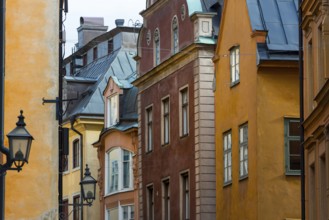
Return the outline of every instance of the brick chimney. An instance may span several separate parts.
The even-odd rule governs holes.
[[[100,17],[80,17],[80,26],[81,27],[77,28],[78,34],[78,47],[80,48],[87,44],[90,41],[96,37],[101,35],[107,32],[108,26],[104,26],[104,18]]]

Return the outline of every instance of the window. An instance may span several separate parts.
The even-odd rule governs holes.
[[[83,66],[86,66],[87,64],[87,54],[85,54],[82,56],[83,62]]]
[[[232,148],[231,135],[231,131],[224,133],[223,141],[224,155],[224,184],[227,184],[231,182],[232,180]]]
[[[73,62],[74,61],[70,62],[70,75],[74,75],[74,66]]]
[[[170,220],[170,184],[169,179],[167,179],[162,182],[162,186],[163,204],[162,203],[163,210],[163,219],[166,220]]]
[[[230,60],[231,78],[231,85],[234,85],[238,83],[240,79],[239,66],[239,47],[237,46],[235,47],[233,47],[230,51]]]
[[[300,167],[301,169],[300,160],[300,134],[299,123],[300,125],[299,119],[284,118],[284,134],[285,144],[286,174],[300,174]]]
[[[63,169],[63,172],[67,172],[68,170],[68,156],[67,155],[63,155],[62,160],[63,166],[62,164]]]
[[[185,136],[188,135],[189,130],[188,128],[189,124],[188,121],[189,114],[188,113],[188,88],[186,87],[180,91],[180,102],[181,108],[180,113],[181,135],[181,136]]]
[[[173,54],[176,54],[179,50],[179,44],[178,27],[178,20],[176,16],[173,18],[172,25],[172,48]]]
[[[110,39],[108,42],[108,54],[111,54],[113,51],[113,39]]]
[[[119,96],[116,94],[107,98],[107,127],[110,127],[118,123],[119,106],[118,105],[119,99],[118,101]]]
[[[62,205],[63,203],[63,212],[60,219],[63,220],[68,220],[69,214],[69,212],[68,207],[69,203],[68,199],[64,199]]]
[[[118,192],[124,190],[128,190],[132,189],[133,176],[132,175],[132,153],[126,150],[119,148],[115,148],[107,153],[106,156],[106,176],[107,174],[106,181],[106,193],[113,193]]]
[[[104,219],[109,220],[118,220],[119,218],[119,211],[117,206],[116,208],[108,209],[106,209],[106,213],[104,214],[106,214],[106,218]]]
[[[98,57],[98,50],[97,46],[93,48],[93,60],[96,60]]]
[[[147,220],[154,220],[154,194],[153,185],[151,185],[147,187]]]
[[[146,152],[149,152],[153,150],[153,120],[153,116],[152,107],[150,107],[146,109],[146,141]]]
[[[240,178],[246,177],[248,174],[248,124],[243,124],[245,125],[240,126],[239,131],[239,141],[240,159]]]
[[[169,115],[170,117],[170,112],[169,107],[170,109],[169,102],[169,97],[168,97],[162,100],[162,144],[167,145],[165,144],[169,144],[170,126],[170,120]]]
[[[79,220],[80,218],[79,212],[80,214],[80,209],[78,205],[79,203],[80,205],[80,195],[77,195],[73,197],[73,220]]]
[[[189,220],[190,218],[190,193],[189,180],[189,176],[188,172],[181,174],[181,201],[182,219],[185,220]]]
[[[155,55],[155,65],[158,65],[160,62],[160,36],[159,29],[156,29],[154,33],[154,43],[155,53],[154,51]]]
[[[132,205],[128,206],[123,206],[121,207],[122,211],[122,216],[123,220],[133,220],[134,218],[134,206]]]
[[[73,169],[79,167],[80,165],[80,143],[79,139],[75,139],[77,140],[74,140],[73,145]]]

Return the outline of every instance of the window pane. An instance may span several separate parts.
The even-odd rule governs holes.
[[[298,140],[292,140],[290,141],[289,142],[289,148],[290,154],[294,154],[297,155],[295,154],[299,155],[300,153],[300,141]]]
[[[289,124],[289,136],[299,136],[300,134],[299,122],[295,121],[290,121]]]
[[[124,150],[123,161],[123,188],[129,188],[130,186],[130,152]]]
[[[300,170],[301,166],[300,168],[300,156],[290,156],[290,169],[293,170]]]

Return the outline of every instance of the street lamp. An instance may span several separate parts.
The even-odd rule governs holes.
[[[28,162],[31,146],[31,145],[33,138],[25,128],[26,125],[24,121],[23,111],[21,109],[18,122],[16,123],[17,127],[8,134],[7,135],[7,136],[9,140],[9,150],[10,154],[9,155],[10,161],[12,161],[18,169],[19,172],[26,161],[27,164]]]
[[[88,164],[86,164],[85,173],[84,172],[84,177],[81,181],[80,184],[82,187],[82,196],[83,198],[87,203],[90,207],[92,204],[93,200],[95,200],[96,189],[96,185],[97,181],[92,177],[88,167]]]
[[[23,111],[21,109],[19,117],[18,115],[18,121],[16,124],[16,128],[11,131],[7,136],[9,140],[9,151],[8,153],[8,149],[3,146],[0,149],[1,152],[7,156],[7,160],[5,164],[1,165],[0,166],[0,172],[3,173],[7,171],[5,170],[14,170],[21,171],[23,165],[28,162],[31,146],[31,145],[33,138],[26,129],[25,127],[26,125],[24,121]],[[14,162],[15,167],[13,168],[11,167]]]

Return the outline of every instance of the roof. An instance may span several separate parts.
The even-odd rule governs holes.
[[[103,91],[106,87],[108,81],[111,76],[123,81],[132,81],[136,76],[136,66],[135,62],[133,58],[134,54],[128,51],[119,50],[114,53],[96,60],[80,70],[80,72],[76,75],[79,79],[83,78],[96,80],[95,83],[87,87],[87,89],[80,96],[78,101],[74,105],[74,107],[68,110],[63,118],[67,119],[74,115],[104,115],[104,106]]]
[[[281,58],[285,60],[295,60],[298,55],[299,46],[298,37],[298,0],[246,0],[251,24],[253,31],[266,31],[268,32],[266,40],[265,51],[264,50],[264,45],[258,45],[258,53],[260,53],[259,58],[270,59],[277,59],[277,56],[271,56],[270,53],[280,54]],[[293,52],[296,56],[291,56]],[[265,52],[270,54],[261,54]],[[288,56],[285,56],[285,52],[286,52]]]

